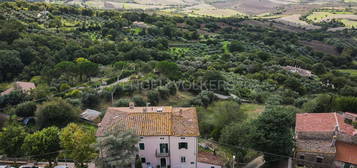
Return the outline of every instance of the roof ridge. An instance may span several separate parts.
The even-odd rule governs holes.
[[[335,111],[334,115],[336,123],[338,133],[339,131],[340,133],[340,126],[339,122],[337,118],[337,114]]]

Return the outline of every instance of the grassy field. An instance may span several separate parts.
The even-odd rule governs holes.
[[[254,118],[258,117],[259,114],[265,110],[265,106],[264,105],[254,104],[242,104],[240,107],[241,110],[246,112],[248,114],[249,118]]]
[[[344,0],[345,3],[357,3],[357,0]]]
[[[223,9],[217,8],[211,5],[207,4],[199,4],[197,5],[188,7],[183,9],[181,12],[190,16],[202,16],[221,17],[229,17],[233,16],[242,15],[243,16],[244,14],[236,10],[230,9]]]
[[[346,11],[342,11],[340,12],[313,12],[311,15],[307,16],[307,19],[312,22],[317,23],[319,23],[325,21],[329,21],[333,19],[339,20],[339,22],[343,23],[346,28],[352,28],[357,27],[357,15],[355,15],[351,12]]]
[[[322,21],[326,18],[330,16],[335,15],[329,12],[313,12],[311,15],[307,16],[307,19],[313,22],[318,23]]]
[[[318,26],[313,25],[306,22],[307,21],[300,20],[301,15],[299,14],[296,14],[292,15],[286,16],[276,19],[275,20],[275,21],[291,26],[295,27],[299,27],[307,29],[320,29],[320,27]]]
[[[351,76],[357,76],[357,69],[342,69],[338,70],[338,71],[351,74]]]
[[[0,83],[0,92],[4,91],[9,88],[11,87],[11,83]]]
[[[176,95],[172,96],[171,96],[166,100],[162,100],[159,102],[159,106],[169,105],[172,106],[182,106],[188,103],[194,96],[192,93],[188,92],[186,92],[178,91]]]
[[[346,19],[342,19],[341,21],[346,27],[351,28],[357,28],[357,21],[348,20]]]

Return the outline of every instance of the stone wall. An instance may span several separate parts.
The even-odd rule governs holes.
[[[309,168],[335,168],[334,163],[335,154],[318,153],[304,152],[297,152],[295,155],[295,165],[308,167]],[[319,158],[319,157],[323,158],[321,163],[317,162],[317,158]],[[303,159],[302,157],[303,155]]]
[[[297,138],[300,139],[312,139],[321,140],[332,139],[333,135],[335,134],[331,131],[332,132],[297,132]]]
[[[357,144],[357,135],[353,136],[345,134],[340,133],[338,136],[338,141],[342,141],[343,142]]]

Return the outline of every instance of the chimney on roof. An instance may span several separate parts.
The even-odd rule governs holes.
[[[163,108],[162,107],[158,107],[160,108],[157,108],[157,112],[163,112]]]
[[[129,102],[129,109],[134,109],[135,105],[135,103],[133,102]]]
[[[182,116],[182,114],[183,110],[181,108],[179,111],[179,115]]]
[[[143,111],[144,113],[148,111],[148,106],[149,108],[150,103],[146,103],[146,105],[143,109]]]

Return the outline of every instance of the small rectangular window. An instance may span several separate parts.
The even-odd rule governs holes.
[[[216,168],[213,166],[211,166],[211,168]]]
[[[167,143],[164,143],[160,144],[160,153],[168,153],[169,152],[168,149],[168,144]]]
[[[164,140],[164,137],[159,138],[162,140]]]
[[[181,159],[181,163],[185,163],[186,161],[186,157],[182,156]]]
[[[180,139],[185,139],[185,137],[181,137]]]
[[[194,162],[191,162],[191,164],[194,164]]]
[[[144,137],[140,137],[140,139],[144,139]]]
[[[316,160],[317,163],[322,163],[323,159],[322,157],[317,157]]]
[[[304,155],[300,155],[300,159],[303,160],[305,159]]]
[[[145,146],[144,143],[139,143],[139,149],[141,150],[145,150]]]
[[[146,159],[145,158],[141,158],[141,162],[144,163],[146,163]]]
[[[188,149],[188,145],[187,142],[180,142],[179,145],[179,149]]]

